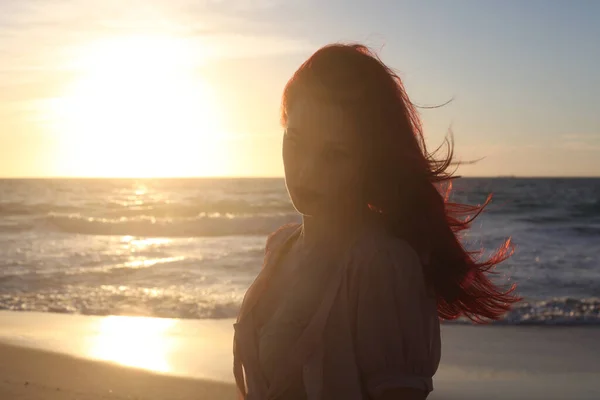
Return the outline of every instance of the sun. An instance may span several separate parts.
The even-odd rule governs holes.
[[[60,97],[52,102],[51,111],[55,120],[56,133],[61,139],[61,157],[75,173],[86,171],[85,175],[119,177],[151,177],[201,175],[215,175],[226,160],[226,155],[219,147],[219,140],[224,135],[221,101],[213,87],[197,73],[199,59],[197,50],[190,47],[185,40],[172,37],[140,36],[115,38],[88,44],[79,52],[74,63],[78,75]]]

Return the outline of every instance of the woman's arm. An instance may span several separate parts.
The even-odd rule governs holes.
[[[424,275],[419,257],[409,244],[402,240],[390,237],[376,243],[373,249],[367,250],[355,266],[351,294],[355,303],[356,319],[354,323],[356,327],[355,344],[358,365],[362,379],[371,397],[376,400],[424,400],[433,389],[432,378],[438,366],[440,354],[440,341],[439,322],[435,297],[427,291]]]

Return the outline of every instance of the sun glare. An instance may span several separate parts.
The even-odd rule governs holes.
[[[75,173],[86,170],[88,175],[121,177],[126,176],[146,177],[179,176],[193,174],[213,175],[218,173],[219,165],[226,161],[224,152],[219,149],[219,140],[224,136],[220,102],[214,88],[198,75],[197,68],[201,60],[185,41],[179,38],[146,36],[114,39],[89,44],[81,50],[74,64],[77,76],[61,97],[54,99],[50,106],[56,132],[61,139],[62,159],[69,163],[68,169]]]
[[[96,336],[89,350],[90,356],[97,359],[114,362],[122,365],[150,370],[163,373],[170,372],[171,368],[169,360],[170,349],[166,337],[175,323],[175,320],[154,318],[136,317],[111,316],[102,319]]]

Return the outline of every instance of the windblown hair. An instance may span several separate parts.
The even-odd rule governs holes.
[[[420,254],[426,254],[423,264],[425,278],[436,292],[439,317],[449,320],[464,316],[479,324],[498,319],[521,299],[514,294],[515,286],[503,289],[493,283],[488,275],[496,265],[508,258],[514,250],[509,239],[487,259],[482,259],[483,251],[467,251],[460,242],[458,234],[466,229],[491,201],[490,195],[483,205],[469,205],[450,202],[449,198],[454,171],[449,171],[453,165],[453,140],[446,138],[447,154],[441,160],[436,157],[441,147],[428,153],[423,135],[423,130],[417,109],[410,101],[399,76],[382,62],[376,55],[365,46],[356,44],[333,44],[321,48],[299,67],[285,87],[282,103],[282,123],[286,124],[288,112],[300,98],[333,103],[342,107],[358,129],[362,147],[365,151],[367,181],[365,193],[370,208],[382,214],[394,235],[403,238]]]

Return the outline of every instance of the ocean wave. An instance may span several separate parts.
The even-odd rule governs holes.
[[[581,202],[575,204],[571,207],[573,215],[579,215],[583,217],[596,216],[600,216],[600,199],[596,199],[595,201]]]
[[[576,226],[571,228],[574,232],[581,235],[590,236],[600,236],[600,225],[594,226],[586,225],[582,225],[584,226]]]
[[[582,222],[574,221],[561,221],[554,223],[547,221],[542,222],[538,219],[527,218],[520,220],[531,224],[525,229],[529,232],[539,232],[540,228],[534,226],[535,223],[548,225],[549,229],[553,234],[558,236],[562,235],[570,237],[574,237],[578,236],[583,237],[588,237],[592,238],[596,236],[600,236],[600,221],[580,221]]]
[[[104,204],[102,208],[95,210],[94,216],[109,218],[117,218],[124,217],[128,218],[141,216],[159,218],[185,218],[194,217],[200,214],[229,214],[236,215],[276,213],[293,211],[290,201],[272,200],[267,198],[255,199],[247,199],[239,198],[235,199],[192,200],[180,202],[160,201],[146,201],[139,203],[114,203]],[[85,213],[90,214],[89,209]]]
[[[493,325],[528,325],[545,326],[600,325],[600,298],[586,298],[580,299],[564,297],[544,300],[532,301],[524,301],[517,304],[502,319],[492,322]],[[462,318],[448,323],[468,324],[472,323],[467,319]]]
[[[39,203],[29,204],[17,202],[9,202],[7,203],[0,203],[0,217],[18,217],[27,216],[44,215],[51,212],[64,213],[70,213],[79,211],[81,209],[76,206],[51,204],[49,203]]]
[[[34,293],[24,293],[16,295],[0,294],[0,310],[45,312],[103,316],[114,315],[143,316],[165,318],[196,319],[213,319],[232,318],[236,316],[241,303],[241,298],[215,299],[208,297],[201,298],[162,288],[134,288],[123,286],[104,285],[97,287],[87,287],[71,288],[68,292],[57,290],[50,290]]]
[[[179,201],[137,200],[128,199],[121,201],[112,200],[104,201],[86,201],[72,202],[71,204],[10,202],[0,203],[0,217],[29,216],[36,216],[54,214],[71,214],[78,213],[97,218],[128,218],[141,216],[159,218],[182,218],[193,217],[203,213],[208,214],[213,213],[228,214],[257,214],[287,212],[292,212],[293,208],[287,197],[283,196],[272,198],[265,196],[263,198],[213,199],[188,199]]]
[[[124,286],[101,286],[103,287],[72,289],[68,292],[49,291],[36,293],[0,294],[0,310],[68,313],[88,315],[130,315],[169,318],[192,319],[219,319],[236,317],[241,303],[241,295],[199,298],[174,291],[157,288],[132,288]],[[517,305],[499,321],[493,321],[491,325],[573,326],[590,325],[600,325],[600,298],[575,299],[571,298],[558,298],[531,302],[524,302]],[[444,321],[443,324],[474,324],[470,321],[462,318],[454,321]]]
[[[45,226],[50,229],[68,233],[95,235],[121,235],[155,237],[194,237],[240,235],[264,235],[273,231],[283,224],[293,221],[299,218],[294,214],[244,215],[216,214],[201,214],[193,218],[159,219],[153,217],[123,218],[115,219],[88,217],[77,214],[69,215],[49,215],[44,222]]]

